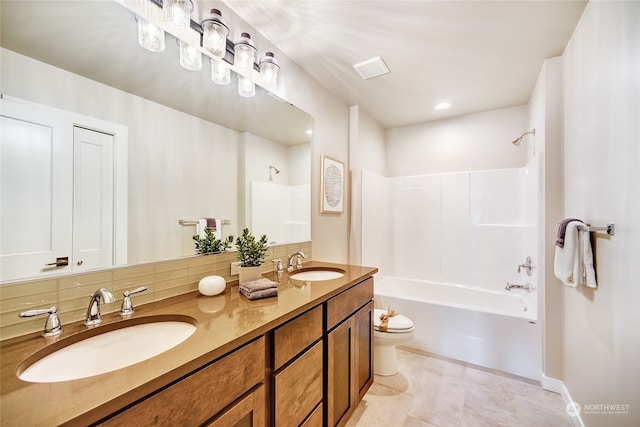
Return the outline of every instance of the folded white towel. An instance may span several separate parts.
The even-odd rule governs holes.
[[[567,224],[564,242],[564,247],[555,246],[554,269],[554,273],[557,278],[563,282],[566,286],[575,287],[580,283],[593,288],[597,287],[595,275],[595,270],[593,266],[593,254],[590,242],[590,235],[589,231],[579,229],[583,222],[577,221],[572,221]]]
[[[595,270],[593,264],[593,253],[590,240],[590,232],[588,231],[579,229],[578,233],[579,233],[580,240],[582,245],[581,258],[583,269],[583,276],[584,280],[582,283],[589,287],[593,288],[597,287]]]
[[[580,257],[578,227],[582,222],[577,221],[572,221],[567,224],[566,229],[564,243],[564,247],[555,246],[554,269],[554,275],[567,286],[576,287],[581,276],[579,259]]]

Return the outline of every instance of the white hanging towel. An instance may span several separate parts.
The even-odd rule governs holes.
[[[597,286],[595,276],[595,270],[593,266],[593,255],[590,240],[590,235],[589,231],[578,229],[583,223],[579,221],[572,221],[567,224],[564,239],[564,247],[556,246],[555,250],[554,265],[554,275],[567,286],[575,287],[579,284],[583,284],[589,287],[595,288]]]
[[[198,220],[196,227],[196,231],[200,238],[206,238],[205,229],[210,228],[213,232],[216,239],[220,240],[222,237],[221,223],[220,219],[216,218],[202,218]]]
[[[593,264],[593,253],[590,240],[590,232],[585,230],[579,229],[578,232],[581,243],[582,250],[581,251],[580,258],[582,262],[584,284],[588,287],[595,288],[597,287],[595,270]]]
[[[197,224],[196,225],[196,233],[200,238],[204,238],[206,237],[205,230],[207,226],[207,220],[204,218],[200,219],[199,219]]]

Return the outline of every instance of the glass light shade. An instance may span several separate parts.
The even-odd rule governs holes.
[[[230,30],[222,18],[221,12],[217,9],[212,9],[211,12],[210,17],[202,21],[201,26],[203,30],[203,35],[202,44],[203,48],[212,53],[213,56],[219,58],[224,58],[226,53],[226,41]]]
[[[255,83],[250,79],[240,75],[238,75],[238,94],[243,97],[251,97],[255,96]]]
[[[193,0],[163,0],[163,16],[165,21],[170,21],[177,27],[181,27],[185,28],[190,26],[190,15],[194,8]]]
[[[267,52],[263,58],[261,59],[259,64],[261,80],[264,85],[267,86],[274,87],[277,82],[278,73],[280,68],[272,52]]]
[[[211,70],[211,80],[215,83],[219,85],[226,85],[230,83],[230,68],[228,64],[222,61],[210,58]]]
[[[180,65],[187,70],[196,71],[202,69],[202,53],[194,47],[183,41],[178,39],[180,59]]]
[[[256,49],[254,43],[252,42],[248,33],[242,33],[241,38],[238,42],[234,44],[234,65],[238,67],[239,70],[247,72],[252,70],[255,59]]]
[[[152,52],[162,52],[165,48],[165,31],[141,17],[136,17],[138,24],[138,43],[144,48]]]

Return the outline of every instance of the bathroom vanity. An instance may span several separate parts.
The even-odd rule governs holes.
[[[2,373],[0,419],[2,425],[119,425],[294,426],[344,425],[373,381],[372,345],[373,281],[374,268],[311,261],[303,265],[303,270],[328,268],[344,271],[343,277],[318,281],[290,280],[286,272],[281,276],[278,297],[251,301],[239,295],[237,286],[231,286],[221,295],[210,297],[192,293],[137,307],[133,319],[152,318],[162,315],[188,316],[196,321],[196,331],[182,343],[167,351],[137,364],[96,376],[54,383],[30,383],[17,378],[16,369],[27,356],[52,344],[35,333],[1,342]],[[65,331],[56,341],[68,339],[87,328],[79,324],[63,325]],[[127,321],[116,313],[104,316],[104,324],[96,328]],[[264,274],[272,280],[277,280],[276,272]]]

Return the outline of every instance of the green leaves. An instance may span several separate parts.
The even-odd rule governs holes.
[[[268,249],[267,236],[264,235],[258,240],[250,233],[248,228],[244,228],[242,235],[237,237],[235,244],[236,244],[236,254],[243,267],[260,266],[264,261],[266,253]]]
[[[195,249],[197,254],[205,254],[222,252],[229,248],[233,242],[234,237],[232,234],[225,239],[217,239],[214,234],[212,230],[207,226],[204,231],[205,231],[205,238],[202,238],[198,235],[193,235],[193,239],[195,242]]]

